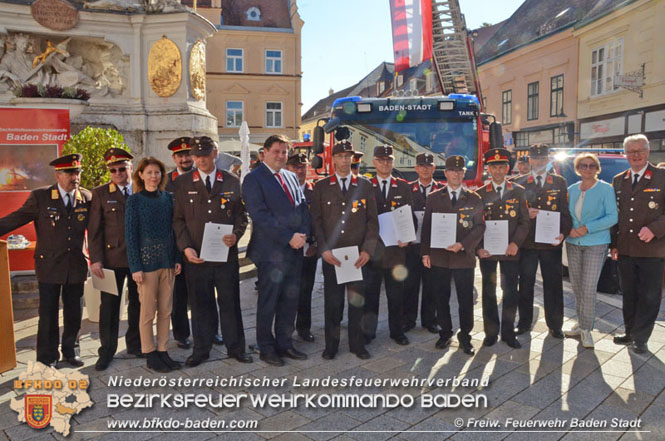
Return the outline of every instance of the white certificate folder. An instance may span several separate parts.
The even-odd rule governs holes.
[[[448,248],[456,243],[457,213],[432,213],[431,224],[431,233],[430,248]]]
[[[200,256],[199,257],[205,261],[212,262],[227,262],[229,249],[223,242],[223,236],[233,233],[233,225],[210,223],[206,223],[203,236]]]
[[[554,244],[558,242],[557,238],[560,234],[560,213],[555,211],[539,210],[536,220],[535,241],[537,243],[541,243]]]
[[[337,282],[338,285],[350,282],[363,280],[362,272],[361,268],[356,268],[355,264],[359,257],[359,251],[357,245],[348,247],[333,249],[332,252],[333,256],[341,262],[341,266],[335,266],[335,270]]]
[[[509,242],[509,220],[491,220],[485,222],[486,229],[484,235],[484,241],[483,248],[492,255],[501,256],[505,255]]]
[[[398,245],[398,241],[405,243],[414,242],[416,239],[416,234],[412,211],[410,205],[406,205],[393,210],[379,215],[380,236],[385,246],[394,246]]]

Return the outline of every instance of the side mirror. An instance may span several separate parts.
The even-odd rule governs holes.
[[[323,127],[317,125],[313,130],[312,144],[312,148],[315,155],[320,154],[324,152],[324,143],[325,133]]]
[[[503,136],[501,123],[494,122],[490,124],[490,148],[503,148]]]
[[[321,157],[317,155],[313,157],[310,164],[312,169],[317,170],[323,167],[323,161]]]

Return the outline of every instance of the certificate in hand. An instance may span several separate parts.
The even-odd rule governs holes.
[[[233,225],[210,223],[205,224],[200,256],[199,257],[205,261],[212,262],[227,262],[229,249],[223,242],[223,236],[233,233]]]
[[[500,256],[505,255],[509,242],[509,224],[508,220],[493,220],[485,222],[486,228],[484,235],[484,243],[483,248],[493,255]]]
[[[98,290],[114,295],[119,295],[117,285],[115,274],[114,270],[106,269],[102,269],[104,274],[104,278],[102,279],[93,274],[92,275],[92,279],[93,287]]]
[[[420,243],[421,241],[422,234],[422,230],[424,215],[424,211],[414,211],[414,216],[415,214],[418,223],[415,243]]]
[[[404,243],[412,242],[416,240],[416,234],[413,222],[413,217],[410,205],[406,205],[389,212],[384,213],[378,216],[380,229],[380,236],[385,246],[394,246],[398,245],[398,240]]]
[[[430,248],[448,248],[456,243],[457,213],[432,213],[431,226],[431,241]]]
[[[359,259],[359,251],[357,246],[351,246],[342,248],[334,249],[331,251],[334,257],[338,259],[341,263],[341,266],[335,266],[335,272],[338,285],[350,282],[363,280],[362,272],[361,268],[356,268],[354,264]]]
[[[555,211],[539,210],[536,220],[535,241],[537,243],[542,243],[553,244],[558,242],[557,238],[560,234],[560,213]]]

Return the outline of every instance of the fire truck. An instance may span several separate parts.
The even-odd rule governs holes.
[[[330,116],[319,120],[313,131],[311,166],[317,175],[324,176],[334,173],[331,150],[333,145],[343,139],[349,139],[356,150],[370,158],[376,145],[390,144],[395,148],[394,170],[408,180],[414,179],[413,170],[416,155],[427,151],[434,155],[438,171],[434,178],[442,180],[445,158],[451,155],[463,155],[466,159],[467,170],[464,183],[471,189],[483,185],[483,154],[489,149],[503,146],[502,128],[494,116],[484,112],[483,103],[477,98],[481,96],[469,33],[457,0],[451,0],[446,2],[433,2],[433,56],[432,60],[443,96],[408,96],[377,98],[349,97],[339,98],[333,103]],[[365,172],[374,172],[370,161],[365,161]]]

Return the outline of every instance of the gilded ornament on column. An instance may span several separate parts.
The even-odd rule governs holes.
[[[192,95],[199,101],[204,100],[206,95],[206,60],[205,45],[200,39],[192,46],[189,63],[190,81]]]
[[[157,41],[150,50],[148,58],[148,76],[151,87],[158,96],[165,97],[172,96],[179,88],[182,78],[182,60],[180,52],[177,46],[174,42],[163,36],[161,40]]]

